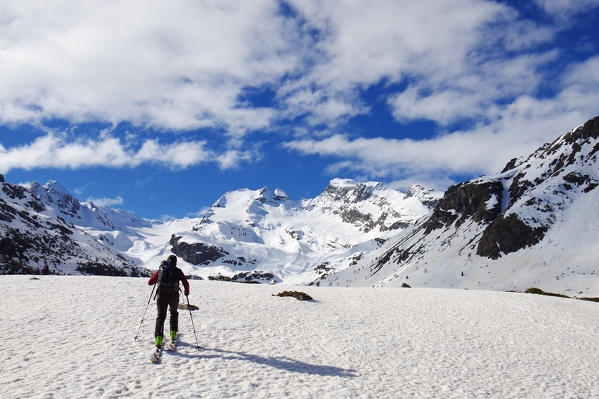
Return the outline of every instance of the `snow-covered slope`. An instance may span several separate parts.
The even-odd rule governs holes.
[[[3,294],[0,322],[4,327],[0,382],[3,398],[304,398],[533,398],[599,398],[599,314],[596,303],[515,293],[435,289],[301,288],[316,299],[313,303],[271,296],[289,287],[191,281],[190,302],[200,307],[192,313],[198,342],[205,349],[198,353],[189,312],[179,311],[180,344],[176,353],[164,352],[161,365],[151,364],[155,308],[152,301],[136,342],[134,338],[151,290],[145,279],[67,276],[40,276],[40,280],[30,280],[30,276],[0,276],[0,290]]]
[[[323,193],[315,198],[297,201],[290,199],[280,188],[272,191],[267,188],[256,190],[243,189],[226,193],[200,218],[186,218],[164,222],[140,218],[130,212],[96,206],[92,203],[82,203],[56,182],[52,181],[42,186],[37,183],[20,186],[11,185],[33,197],[42,209],[44,216],[62,221],[86,237],[88,243],[93,236],[100,248],[108,247],[131,262],[154,270],[166,256],[172,253],[179,255],[181,266],[186,273],[206,277],[217,275],[247,279],[247,272],[261,271],[252,275],[255,280],[302,283],[310,281],[333,270],[340,270],[348,266],[364,252],[374,250],[383,242],[429,213],[442,194],[417,185],[411,186],[406,195],[376,182],[361,183],[349,180],[337,179],[331,181]]]
[[[6,273],[25,272],[35,272],[46,267],[53,273],[70,273],[124,275],[147,275],[147,271],[101,243],[94,237],[62,218],[62,214],[47,206],[47,202],[41,200],[25,187],[5,182],[0,174],[0,272]],[[78,202],[65,203],[60,206],[75,209]]]
[[[260,270],[272,273],[287,282],[296,283],[307,282],[333,269],[341,269],[349,265],[351,255],[377,248],[381,243],[428,214],[440,194],[415,185],[406,195],[375,182],[361,183],[349,180],[336,179],[331,181],[323,193],[312,199],[297,201],[290,199],[281,189],[239,190],[224,194],[190,230],[176,231],[169,241],[170,249],[190,265],[194,265],[196,273],[211,274],[219,273],[230,275],[240,271]]]
[[[533,287],[575,295],[599,294],[599,183],[599,116],[561,136],[552,143],[543,146],[525,159],[512,159],[500,175],[484,177],[451,186],[430,216],[385,247],[369,254],[352,267],[319,282],[326,285],[403,285],[435,287],[478,288],[505,290],[520,290]]]

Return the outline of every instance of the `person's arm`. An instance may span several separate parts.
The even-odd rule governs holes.
[[[183,283],[184,289],[184,293],[186,296],[189,295],[190,289],[190,287],[187,279],[183,272],[181,270],[181,282]]]
[[[157,270],[152,276],[148,282],[148,285],[152,285],[156,284],[156,283],[158,279],[159,270]]]

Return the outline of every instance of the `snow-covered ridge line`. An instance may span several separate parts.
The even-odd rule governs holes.
[[[109,247],[131,262],[154,270],[167,255],[174,253],[180,257],[182,267],[187,273],[207,277],[214,275],[232,276],[239,273],[258,271],[275,276],[274,281],[283,280],[296,283],[308,283],[324,273],[349,266],[351,255],[372,250],[403,229],[414,224],[417,219],[429,213],[441,194],[419,185],[412,186],[406,194],[391,189],[378,182],[359,182],[347,179],[333,179],[321,195],[311,199],[293,200],[281,189],[270,190],[267,186],[258,190],[242,189],[224,193],[202,217],[181,219],[164,222],[143,219],[130,212],[80,202],[58,183],[53,180],[45,184],[31,183],[22,187],[41,203],[47,216],[60,219],[87,235],[95,238],[99,245]]]
[[[413,286],[520,290],[535,287],[571,295],[599,296],[599,250],[595,242],[599,236],[599,160],[599,116],[562,135],[553,142],[543,146],[529,156],[511,160],[500,174],[478,178],[450,187],[431,214],[415,227],[397,238],[389,247],[375,251],[346,270],[326,278],[321,284],[338,285],[396,286],[406,284]]]

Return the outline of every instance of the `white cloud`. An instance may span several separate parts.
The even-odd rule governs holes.
[[[534,0],[536,4],[543,8],[546,12],[560,20],[571,17],[599,6],[599,0]]]
[[[237,98],[245,86],[256,86],[276,82],[283,74],[294,70],[299,58],[293,45],[296,39],[292,24],[279,13],[277,2],[273,0],[200,2],[180,0],[166,2],[139,0],[116,2],[50,0],[42,2],[24,0],[3,3],[0,8],[0,63],[2,70],[0,77],[0,122],[17,123],[55,117],[65,118],[73,122],[100,120],[115,122],[128,121],[138,125],[175,129],[188,129],[206,127],[222,127],[234,135],[267,126],[273,117],[273,111],[265,108],[242,107]]]
[[[395,181],[403,187],[410,182],[423,182],[435,187],[451,182],[449,175],[473,175],[498,173],[512,157],[527,155],[546,142],[550,142],[562,133],[597,115],[599,99],[599,56],[574,65],[561,79],[565,87],[554,98],[538,99],[525,94],[502,106],[494,106],[488,117],[469,129],[449,132],[427,140],[376,138],[351,138],[346,135],[336,135],[323,139],[306,139],[287,142],[285,147],[302,153],[337,159],[328,167],[327,172],[333,175],[338,175],[345,171],[363,174],[368,177]]]
[[[408,90],[388,94],[393,114],[399,121],[426,118],[442,124],[465,118],[477,118],[496,101],[525,94],[533,94],[542,78],[537,69],[557,53],[537,54],[530,50],[551,40],[556,29],[521,19],[512,8],[489,0],[431,0],[424,2],[405,0],[346,1],[292,0],[288,2],[298,16],[283,15],[278,0],[237,1],[231,0],[195,2],[191,0],[106,2],[51,0],[43,2],[24,0],[3,3],[0,7],[0,65],[0,123],[36,122],[43,118],[64,118],[74,122],[101,120],[113,122],[128,121],[136,125],[181,130],[208,127],[223,129],[233,136],[242,136],[248,131],[270,128],[282,119],[301,117],[310,125],[326,124],[334,127],[356,115],[370,112],[360,97],[361,90],[382,81],[392,83],[409,82]],[[277,92],[278,108],[254,107],[240,99],[245,87],[270,87]],[[599,0],[557,1],[536,0],[546,10],[586,10]]]
[[[151,162],[179,169],[211,161],[221,168],[232,168],[256,158],[256,151],[246,151],[249,131],[286,129],[302,137],[286,145],[303,153],[337,157],[329,172],[346,170],[403,181],[429,174],[437,182],[446,181],[441,170],[456,174],[497,171],[511,156],[523,154],[596,113],[599,106],[599,62],[596,57],[569,68],[553,82],[556,95],[536,98],[547,78],[543,68],[563,55],[551,42],[563,27],[557,24],[542,26],[525,18],[503,2],[479,0],[345,0],[288,0],[292,15],[281,13],[281,3],[275,0],[236,1],[232,0],[174,0],[167,3],[153,0],[114,2],[51,0],[43,2],[24,0],[0,4],[0,123],[36,122],[46,118],[64,118],[73,123],[101,120],[116,123],[124,120],[138,126],[179,130],[208,127],[227,132],[228,149],[215,152],[203,139],[165,144],[152,137],[135,146],[106,134],[95,139],[67,140],[53,133],[20,147],[0,148],[0,169],[45,167],[76,168],[89,166],[132,167]],[[380,84],[387,87],[380,96],[395,119],[401,123],[419,119],[434,121],[445,133],[434,138],[421,141],[331,135],[353,117],[371,112],[363,96],[364,90]],[[571,17],[598,5],[599,0],[536,0],[548,13]],[[240,97],[248,87],[267,88],[277,94],[274,107],[254,107]],[[446,131],[464,119],[474,126],[463,131]]]
[[[409,84],[406,90],[389,94],[389,104],[395,117],[400,121],[424,118],[443,124],[466,118],[477,118],[494,102],[518,95],[534,93],[543,77],[537,69],[558,55],[554,50],[539,54],[528,51],[551,40],[556,30],[520,19],[513,9],[495,2],[475,0],[433,0],[425,2],[401,1],[394,0],[327,2],[312,0],[289,1],[306,20],[307,26],[320,32],[315,46],[318,54],[310,68],[301,79],[289,82],[279,90],[280,98],[295,115],[309,115],[307,121],[315,125],[369,112],[368,105],[361,102],[357,92],[379,82]]]
[[[94,198],[90,197],[85,201],[89,202],[93,202],[96,206],[105,207],[111,207],[117,205],[121,205],[125,202],[121,196],[118,196],[114,198],[104,198],[106,197],[98,198]]]
[[[138,149],[131,145],[123,142],[117,138],[106,135],[97,140],[91,139],[79,139],[71,141],[59,135],[50,133],[29,144],[10,148],[5,148],[0,144],[0,170],[6,173],[12,169],[18,168],[27,169],[50,167],[65,169],[73,169],[97,166],[112,167],[136,167],[142,164],[157,164],[166,166],[171,168],[180,169],[204,163],[216,163],[223,169],[235,167],[240,163],[251,160],[250,152],[229,151],[222,154],[206,149],[205,141],[184,141],[162,144],[154,139],[144,141]]]

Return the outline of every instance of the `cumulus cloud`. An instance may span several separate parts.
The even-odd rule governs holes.
[[[346,135],[336,135],[323,139],[292,140],[284,144],[286,148],[308,155],[316,155],[339,160],[332,163],[326,171],[334,176],[344,172],[360,173],[365,176],[395,181],[398,186],[405,187],[407,183],[423,182],[437,188],[443,188],[454,182],[449,176],[498,173],[511,158],[527,155],[544,143],[548,142],[590,118],[596,116],[599,99],[599,79],[595,67],[598,59],[594,58],[578,64],[563,80],[569,83],[558,95],[550,99],[539,99],[526,95],[521,96],[511,103],[496,108],[490,120],[481,122],[470,128],[443,134],[424,140],[377,138],[353,138]]]
[[[62,117],[72,123],[93,121],[124,122],[161,131],[209,128],[227,135],[228,149],[216,151],[203,139],[167,143],[150,136],[136,146],[113,136],[70,140],[51,133],[21,147],[0,148],[0,169],[45,167],[76,168],[90,166],[133,167],[150,162],[180,168],[210,162],[225,170],[256,159],[255,152],[240,150],[248,147],[248,132],[261,131],[297,134],[285,146],[298,152],[336,158],[328,169],[330,173],[348,170],[371,177],[386,177],[402,184],[413,178],[429,176],[430,181],[447,182],[447,173],[464,174],[495,172],[512,156],[523,154],[595,114],[599,105],[599,62],[597,56],[574,65],[552,41],[564,28],[560,23],[541,25],[524,17],[505,2],[478,0],[431,0],[420,2],[408,0],[316,0],[194,1],[190,0],[105,2],[53,0],[43,2],[24,0],[0,4],[0,123],[15,124]],[[385,86],[380,100],[399,125],[419,119],[436,122],[438,136],[421,141],[396,138],[357,137],[351,130],[351,118],[373,112],[363,93],[376,85]],[[548,14],[570,18],[599,5],[599,0],[535,0]],[[248,88],[267,88],[275,98],[258,107],[244,97]],[[547,64],[565,68],[561,73],[547,73]],[[552,89],[540,95],[550,77]]]
[[[324,123],[334,125],[356,115],[368,112],[368,106],[360,100],[360,90],[380,81],[399,82],[406,78],[416,82],[412,91],[442,91],[441,97],[424,96],[425,102],[415,106],[421,108],[431,101],[440,106],[457,93],[469,104],[479,103],[480,98],[491,101],[512,90],[523,90],[522,80],[526,80],[531,91],[535,86],[533,70],[541,58],[507,60],[492,53],[489,61],[482,56],[484,45],[521,49],[549,40],[552,30],[519,20],[511,8],[494,2],[475,0],[433,0],[421,2],[391,0],[349,1],[292,0],[287,2],[296,14],[284,15],[277,0],[195,2],[190,0],[177,0],[167,3],[138,0],[123,2],[72,2],[65,0],[38,2],[24,0],[0,5],[0,62],[3,72],[0,76],[0,121],[6,123],[31,122],[46,118],[64,118],[76,123],[93,120],[115,122],[127,121],[136,125],[181,130],[209,127],[220,128],[237,137],[253,130],[267,128],[281,119],[302,116],[312,125]],[[254,107],[241,99],[245,87],[275,87],[279,107]],[[420,99],[423,95],[409,92],[393,101],[394,113],[399,119],[420,117],[421,112],[402,106],[402,100]],[[452,119],[455,112],[445,111],[442,120]]]
[[[167,2],[139,0],[120,2],[107,2],[52,0],[41,2],[24,0],[0,4],[0,63],[2,70],[0,77],[0,121],[5,123],[30,122],[46,118],[64,118],[74,122],[101,120],[113,122],[128,121],[136,125],[175,129],[191,129],[205,127],[221,127],[234,135],[267,126],[274,115],[271,109],[260,107],[246,107],[238,100],[243,88],[277,82],[282,75],[294,70],[298,61],[298,53],[291,51],[296,38],[290,23],[279,11],[278,3],[273,0],[242,2],[232,0],[203,2],[176,0]]]
[[[0,169],[6,173],[12,169],[19,168],[29,170],[35,168],[51,167],[65,169],[73,169],[97,166],[114,167],[136,167],[142,164],[159,164],[170,168],[181,169],[204,163],[216,163],[223,169],[231,168],[237,166],[240,162],[250,160],[251,156],[247,153],[235,151],[233,155],[229,151],[221,154],[207,149],[205,141],[182,141],[164,144],[155,139],[146,140],[137,148],[131,144],[124,143],[121,139],[105,135],[98,139],[76,139],[71,141],[60,135],[50,133],[46,136],[40,137],[30,144],[8,148],[0,147]]]
[[[425,2],[401,1],[394,0],[327,2],[313,0],[289,1],[305,19],[307,27],[320,33],[315,46],[318,56],[301,79],[288,82],[278,91],[282,102],[297,115],[308,115],[307,121],[314,125],[370,112],[367,104],[363,104],[356,92],[383,81],[388,84],[406,83],[408,88],[389,93],[388,102],[396,119],[401,122],[417,119],[429,119],[442,124],[478,117],[494,102],[508,100],[517,94],[534,93],[542,79],[538,69],[558,55],[555,51],[535,52],[530,50],[553,39],[555,29],[539,26],[531,21],[521,20],[515,10],[496,2],[473,0],[433,0]]]
[[[533,1],[549,14],[561,20],[565,19],[589,10],[595,7],[599,6],[599,0],[535,0]]]

